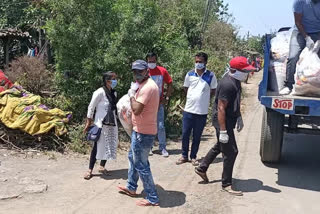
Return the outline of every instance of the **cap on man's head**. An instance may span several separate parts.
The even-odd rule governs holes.
[[[136,60],[136,61],[132,63],[132,70],[143,70],[148,69],[148,65],[147,62],[146,62],[143,60]]]
[[[246,72],[252,72],[250,71],[255,70],[257,69],[248,63],[248,59],[247,58],[242,56],[237,56],[239,57],[233,57],[235,58],[231,59],[229,63],[230,67],[230,68]]]

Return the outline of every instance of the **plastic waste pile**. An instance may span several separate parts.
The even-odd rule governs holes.
[[[315,44],[314,48],[310,50],[310,49],[306,47],[302,52],[298,61],[295,76],[295,83],[293,93],[293,95],[314,96],[320,97],[320,61],[319,54],[320,44],[320,40],[318,40]]]
[[[275,37],[271,39],[271,52],[272,60],[270,61],[269,70],[269,88],[273,91],[278,92],[282,89],[284,88],[284,82],[286,79],[286,68],[287,60],[289,53],[290,40],[292,32],[292,30],[288,30],[290,31],[286,31],[278,32]]]

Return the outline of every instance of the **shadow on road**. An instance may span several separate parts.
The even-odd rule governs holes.
[[[233,179],[236,190],[239,190],[243,192],[251,192],[266,191],[276,193],[280,193],[281,191],[281,190],[271,187],[267,185],[263,185],[263,182],[257,179],[249,179],[245,180],[237,179]]]
[[[283,145],[281,162],[276,165],[267,165],[268,167],[277,168],[278,170],[278,179],[277,184],[279,185],[296,188],[320,192],[320,150],[320,136],[300,135],[286,134],[284,137],[284,143]]]
[[[157,190],[159,195],[160,201],[160,207],[163,208],[171,208],[181,206],[186,203],[186,197],[185,193],[177,191],[171,191],[163,189],[160,185],[157,185]]]
[[[114,170],[110,171],[109,170],[107,174],[94,174],[91,176],[96,177],[100,177],[106,180],[112,180],[121,179],[126,180],[128,177],[128,169],[120,169],[118,170]]]
[[[163,208],[171,208],[181,206],[186,203],[186,197],[185,193],[177,191],[173,191],[165,190],[164,188],[157,184],[156,187],[159,196],[160,202],[160,207]],[[141,197],[145,197],[146,195],[146,194],[143,189],[143,191],[141,193]]]

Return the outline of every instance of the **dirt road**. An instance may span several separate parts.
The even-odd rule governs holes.
[[[261,163],[259,157],[259,146],[261,119],[262,111],[257,99],[257,88],[262,74],[256,74],[245,87],[246,95],[245,106],[246,112],[244,116],[245,128],[237,137],[238,145],[240,151],[234,171],[234,185],[245,193],[243,197],[234,197],[220,191],[221,187],[220,179],[222,167],[221,155],[209,169],[208,173],[210,184],[203,184],[200,179],[194,172],[191,164],[174,165],[180,154],[181,142],[170,142],[169,148],[170,158],[164,158],[158,154],[149,157],[151,168],[160,198],[160,207],[145,208],[137,207],[134,202],[139,198],[132,198],[119,194],[116,188],[118,184],[126,184],[128,163],[125,151],[119,151],[118,160],[107,163],[107,169],[111,171],[109,176],[104,176],[97,174],[91,180],[87,181],[82,178],[88,163],[88,157],[71,155],[65,156],[58,154],[43,154],[31,153],[26,156],[5,150],[0,150],[0,198],[7,200],[0,200],[0,213],[185,213],[223,213],[227,214],[274,213],[320,213],[319,199],[320,195],[319,163],[320,158],[317,154],[320,150],[320,144],[309,136],[305,146],[301,146],[301,140],[305,141],[306,137],[285,136],[288,143],[284,143],[284,160],[282,164],[275,166],[266,166]],[[203,157],[215,141],[215,134],[212,128],[208,126],[203,137],[198,155],[199,158]],[[138,193],[142,192],[141,182],[139,184]]]

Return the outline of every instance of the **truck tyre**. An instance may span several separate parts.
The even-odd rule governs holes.
[[[273,110],[268,108],[264,108],[263,113],[262,125],[261,130],[260,151],[261,161],[271,163],[276,163],[280,161],[283,139],[284,127],[284,123],[285,119],[284,114],[282,114]]]

